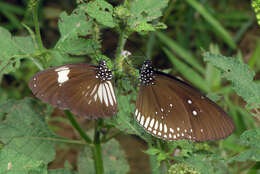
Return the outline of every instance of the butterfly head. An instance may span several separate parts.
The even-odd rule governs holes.
[[[105,81],[113,79],[112,78],[112,74],[111,70],[108,69],[107,65],[105,60],[100,60],[97,68],[97,76],[95,76],[101,80],[101,81]]]
[[[152,66],[152,62],[150,60],[146,60],[143,64],[141,69],[140,70],[140,79],[141,83],[145,85],[154,84],[154,71]]]

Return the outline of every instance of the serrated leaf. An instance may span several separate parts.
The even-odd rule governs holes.
[[[216,174],[229,173],[228,171],[228,167],[226,165],[225,161],[221,160],[219,156],[215,156],[213,155],[209,156],[198,154],[192,154],[194,155],[184,161],[184,163],[185,163],[196,169],[203,174],[212,174],[212,173]]]
[[[99,43],[96,42],[91,39],[84,38],[87,36],[92,34],[93,26],[93,22],[87,18],[84,11],[80,10],[76,10],[75,12],[70,15],[69,15],[65,12],[63,12],[60,16],[59,23],[59,28],[61,36],[60,40],[56,43],[55,49],[74,55],[82,55],[91,54],[95,52],[95,49],[99,49],[100,47]]]
[[[243,144],[253,146],[260,149],[260,143],[259,145],[260,139],[260,128],[256,129],[254,129],[245,131],[241,136],[241,141]]]
[[[1,27],[0,28],[0,38],[1,42],[0,47],[0,76],[4,74],[7,74],[13,71],[14,71],[20,67],[20,60],[28,56],[28,54],[33,53],[35,50],[32,39],[29,37],[13,37],[9,31]]]
[[[260,139],[260,128],[255,129],[249,130],[248,130],[243,133],[240,138],[241,138],[241,143],[242,143],[247,146],[249,146],[249,149],[235,156],[229,160],[229,162],[238,161],[243,162],[248,160],[259,161],[260,161],[260,143],[259,145]]]
[[[102,149],[104,168],[104,173],[107,174],[124,174],[128,172],[130,168],[125,158],[125,154],[123,150],[121,148],[119,144],[116,140],[113,139],[108,142],[104,144],[102,144]],[[79,174],[94,173],[95,173],[94,164],[92,153],[90,148],[89,147],[85,147],[82,152],[79,156],[78,163]]]
[[[155,26],[159,23],[149,23],[152,21],[162,16],[162,9],[166,7],[168,3],[168,0],[141,0],[143,1],[137,0],[133,0],[130,5],[130,6],[129,10],[131,14],[130,18],[128,18],[128,22],[127,22],[130,28],[131,29],[138,32],[143,31],[141,32],[148,31],[152,31],[153,25]]]
[[[96,1],[91,1],[88,3],[81,6],[81,7],[88,15],[97,20],[97,22],[103,25],[111,28],[115,27],[116,24],[113,19],[113,6],[107,2],[103,0],[94,0]]]
[[[55,151],[54,149],[55,143],[46,140],[46,138],[54,137],[54,135],[50,132],[46,123],[45,123],[40,109],[38,109],[31,99],[27,98],[26,99],[17,101],[8,101],[6,104],[0,105],[0,113],[5,113],[5,119],[0,122],[0,140],[4,145],[3,149],[0,152],[0,173],[4,173],[8,171],[8,166],[12,166],[11,167],[10,171],[15,172],[22,173],[28,173],[34,171],[41,171],[46,167],[48,163],[54,159],[55,155]]]
[[[232,82],[232,86],[236,93],[244,99],[247,103],[247,107],[251,109],[254,108],[258,108],[260,105],[260,85],[253,82],[254,76],[255,74],[253,70],[251,70],[249,66],[236,59],[230,57],[226,57],[221,55],[214,54],[207,52],[203,54],[205,62],[206,61],[208,61],[218,68],[223,72],[222,75],[226,78]]]

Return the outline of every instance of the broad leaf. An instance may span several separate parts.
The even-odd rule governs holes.
[[[55,47],[55,49],[57,49],[66,53],[74,55],[82,55],[91,54],[95,52],[95,49],[98,49],[100,46],[95,41],[90,38],[87,38],[92,34],[93,26],[93,22],[87,18],[84,12],[84,11],[76,9],[71,15],[69,15],[65,12],[63,12],[60,16],[59,23],[59,28],[61,36],[60,40],[58,42]]]
[[[4,119],[0,123],[0,140],[3,145],[3,148],[0,152],[0,173],[12,172],[16,172],[20,174],[27,173],[35,171],[40,171],[40,173],[47,168],[47,164],[55,158],[55,152],[54,148],[55,144],[53,141],[48,140],[48,138],[53,138],[54,136],[49,130],[47,125],[44,120],[42,112],[32,100],[27,98],[19,101],[9,101],[5,104],[0,105],[0,113],[5,114]]]
[[[35,51],[35,50],[32,39],[29,37],[15,37],[11,36],[11,33],[5,29],[1,27],[0,28],[0,38],[1,42],[0,47],[0,76],[4,75],[2,74],[7,74],[14,71],[20,67],[20,62],[22,58],[29,57],[27,56]]]
[[[218,68],[223,72],[224,77],[231,81],[232,82],[232,86],[238,95],[242,97],[247,103],[247,107],[252,109],[253,108],[258,108],[260,105],[260,85],[254,82],[253,80],[255,75],[254,71],[250,69],[250,67],[237,59],[220,55],[214,54],[207,52],[203,54],[205,62],[206,61],[208,61]]]

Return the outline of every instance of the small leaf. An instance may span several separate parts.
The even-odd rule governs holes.
[[[137,0],[133,0],[130,5],[129,12],[130,10],[131,16],[127,22],[130,29],[134,31],[141,32],[154,31],[158,25],[158,24],[161,25],[163,24],[158,22],[150,23],[153,21],[161,16],[162,16],[162,9],[164,9],[168,4],[168,0],[141,0],[143,1]]]
[[[115,27],[116,24],[113,19],[113,6],[107,2],[103,0],[94,0],[96,1],[91,1],[88,3],[81,6],[81,7],[88,15],[97,20],[97,22],[98,22],[103,25],[111,28]]]

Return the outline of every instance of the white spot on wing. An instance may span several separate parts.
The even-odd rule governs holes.
[[[145,122],[145,123],[144,127],[147,128],[150,120],[150,117],[148,117]]]
[[[97,86],[96,84],[90,95],[91,96],[95,93]]]
[[[95,94],[94,99],[96,102],[97,98],[97,94]]]
[[[150,127],[153,127],[154,123],[154,120],[156,119],[153,118],[150,123]]]
[[[192,104],[192,101],[190,99],[186,102],[188,102],[188,104]]]
[[[140,121],[141,117],[140,111],[137,117],[137,120]]]
[[[108,105],[108,99],[106,86],[103,84],[103,92],[104,100],[107,107]]]
[[[167,133],[167,126],[168,125],[164,124],[164,132]]]
[[[192,113],[195,117],[197,115],[197,111],[193,110]]]
[[[116,100],[113,87],[110,81],[106,82],[109,84],[110,90],[114,99],[115,103],[116,101]]]
[[[141,118],[140,124],[143,125],[144,125],[144,121],[145,117],[143,115]]]
[[[181,128],[177,127],[177,131],[180,131],[180,129]]]
[[[136,117],[138,113],[138,109],[136,109],[135,114]]]
[[[162,123],[160,123],[160,131],[162,131]]]
[[[161,132],[158,132],[158,135],[161,136]]]
[[[68,75],[70,71],[68,67],[61,67],[54,70],[57,72],[58,72],[58,83],[62,84],[63,83],[69,80],[69,79]]]
[[[103,89],[103,85],[101,84],[100,83],[98,90],[98,97],[99,97],[101,104],[103,101],[103,94],[102,93]]]
[[[112,94],[110,87],[109,89],[109,85],[105,83],[105,86],[107,90],[108,94],[108,98],[111,105],[113,106],[113,98],[111,92]]]
[[[155,129],[159,128],[158,127],[158,119],[155,124],[154,130]]]
[[[171,127],[170,130],[170,132],[174,133],[174,131]]]

